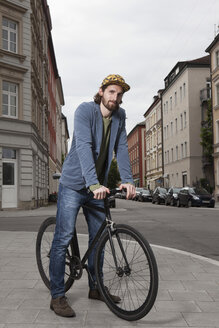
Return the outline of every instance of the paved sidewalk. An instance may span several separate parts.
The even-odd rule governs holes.
[[[102,302],[87,299],[88,292],[86,271],[80,280],[76,282],[67,294],[70,302],[77,314],[76,318],[62,318],[57,316],[49,309],[50,297],[49,292],[42,282],[37,269],[35,258],[35,245],[36,233],[30,232],[16,232],[0,231],[0,328],[43,328],[112,327],[116,328],[121,327],[145,327],[149,328],[156,327],[183,327],[204,328],[219,327],[219,262],[218,262],[175,250],[153,246],[158,264],[160,279],[158,296],[154,307],[146,317],[136,322],[128,322],[118,318]],[[87,235],[79,235],[81,251],[85,250],[87,243]]]

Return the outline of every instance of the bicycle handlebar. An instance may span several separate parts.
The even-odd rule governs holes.
[[[111,196],[115,195],[117,193],[122,193],[128,191],[126,190],[128,189],[124,188],[120,190],[120,189],[115,188],[110,190],[110,194],[107,194],[108,197]]]

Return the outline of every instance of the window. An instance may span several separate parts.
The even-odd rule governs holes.
[[[181,144],[181,158],[185,157],[184,156],[183,148],[183,144]]]
[[[4,50],[15,53],[19,52],[17,50],[18,28],[17,23],[13,21],[3,17],[2,22],[2,46]]]
[[[16,150],[9,148],[3,148],[2,151],[2,158],[12,159],[16,159]]]
[[[185,142],[185,157],[187,157],[187,142]]]
[[[182,102],[182,85],[180,88],[180,102]]]
[[[217,85],[216,86],[216,104],[219,105],[219,84]]]
[[[182,172],[182,184],[184,188],[187,184],[187,172]]]
[[[170,110],[172,110],[172,95],[170,98]]]
[[[169,149],[167,152],[167,163],[169,163]]]
[[[175,92],[175,107],[177,104],[177,92]]]
[[[166,139],[166,127],[164,127],[164,139]]]
[[[216,54],[216,67],[219,67],[219,51],[216,51],[215,56]]]
[[[166,101],[166,113],[168,113],[168,101]]]
[[[176,146],[176,160],[178,160],[178,146]]]
[[[164,102],[163,111],[165,115],[165,104]]]
[[[166,128],[167,133],[166,134],[166,138],[170,137],[169,136],[169,128],[167,124],[167,130]]]
[[[181,126],[181,131],[183,128],[183,116],[184,115],[180,114],[180,118]]]
[[[186,95],[186,85],[187,84],[183,83],[183,95],[184,99]]]
[[[218,120],[214,123],[216,123],[216,143],[219,143],[219,120]]]
[[[171,122],[171,136],[173,136],[173,122]]]
[[[171,148],[171,157],[172,163],[174,161],[173,148]]]
[[[5,116],[16,118],[17,118],[18,114],[18,86],[17,84],[5,81],[3,81],[2,86],[2,115]]]
[[[187,124],[186,116],[186,112],[184,110],[184,128],[186,128]]]
[[[175,130],[177,134],[177,117],[175,120]]]

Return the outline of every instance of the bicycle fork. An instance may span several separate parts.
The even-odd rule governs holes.
[[[109,238],[112,254],[114,261],[116,269],[116,274],[120,277],[121,277],[125,274],[127,276],[129,276],[131,274],[131,270],[128,262],[124,248],[119,235],[117,231],[114,223],[110,220],[108,220],[107,230],[108,232]],[[115,230],[115,234],[119,247],[120,250],[125,262],[125,265],[122,269],[122,267],[118,265],[115,248],[112,236],[112,232],[114,232]]]

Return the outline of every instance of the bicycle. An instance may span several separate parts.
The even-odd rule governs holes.
[[[98,243],[95,255],[95,271],[97,282],[97,286],[105,301],[110,310],[120,318],[130,321],[138,320],[144,317],[152,308],[156,299],[158,288],[158,271],[155,257],[149,244],[145,238],[136,230],[132,227],[124,224],[117,224],[112,221],[109,205],[108,196],[105,200],[105,208],[83,205],[89,209],[95,209],[105,213],[106,218],[96,235],[92,243],[81,260],[76,228],[73,237],[66,253],[65,291],[68,291],[75,281],[81,278],[84,268],[91,279],[92,279],[86,263],[89,255],[94,246]],[[49,275],[49,262],[51,245],[56,221],[56,217],[48,217],[41,225],[37,236],[36,245],[36,252],[37,264],[41,277],[47,288],[50,288]],[[110,295],[111,294],[119,296],[121,300],[120,303],[114,303]],[[104,262],[102,271],[100,265],[101,254],[104,249]],[[110,195],[114,195],[119,190],[112,190]]]

